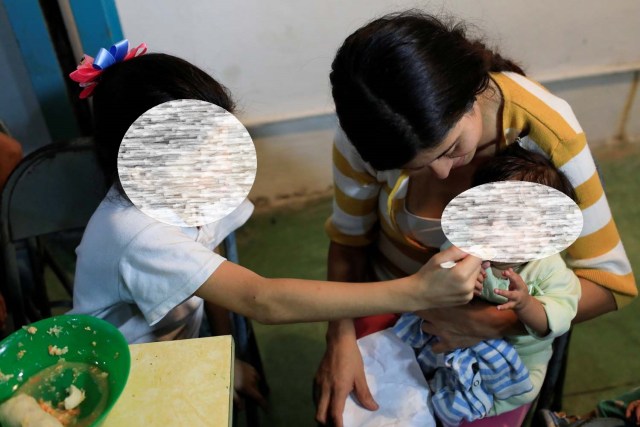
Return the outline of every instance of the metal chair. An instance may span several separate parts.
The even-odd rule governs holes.
[[[547,371],[540,391],[537,397],[532,404],[523,423],[523,426],[530,427],[546,427],[546,421],[543,419],[540,410],[545,409],[552,411],[560,411],[562,408],[562,401],[568,358],[569,345],[572,329],[553,340],[553,354],[548,363]]]
[[[45,264],[50,266],[65,288],[69,296],[69,306],[72,293],[72,278],[56,260],[46,242],[45,237],[54,233],[83,229],[104,195],[103,181],[94,155],[92,142],[88,139],[79,139],[66,143],[52,144],[35,151],[23,159],[10,176],[2,192],[0,200],[0,248],[4,286],[3,291],[7,299],[8,307],[12,314],[14,330],[30,322],[51,315],[51,304],[47,296],[44,274]],[[27,263],[33,278],[33,288],[25,292],[27,284],[20,281],[17,252],[22,248],[28,255]]]

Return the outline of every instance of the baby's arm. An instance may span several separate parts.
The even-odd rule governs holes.
[[[497,289],[493,291],[497,294],[505,297],[510,301],[498,306],[498,310],[504,310],[511,309],[515,311],[520,321],[527,326],[539,336],[546,336],[550,331],[546,312],[541,302],[529,294],[528,288],[521,276],[515,273],[511,268],[501,274],[510,281],[509,290],[503,290]]]

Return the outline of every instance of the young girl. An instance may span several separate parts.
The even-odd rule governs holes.
[[[392,330],[403,340],[416,349],[418,361],[430,384],[434,412],[445,426],[457,426],[461,423],[511,411],[523,405],[529,406],[538,394],[545,377],[548,362],[551,357],[553,340],[568,331],[576,314],[580,291],[579,280],[567,266],[559,254],[524,263],[509,263],[491,262],[491,268],[486,268],[482,291],[477,293],[482,299],[497,304],[499,310],[512,309],[529,334],[483,341],[471,347],[446,353],[440,357],[432,351],[432,345],[438,340],[420,330],[423,320],[414,313],[403,314]],[[499,181],[515,180],[547,185],[576,200],[575,192],[566,177],[541,155],[524,150],[515,142],[479,168],[474,177],[473,186]],[[515,420],[508,425],[517,425],[519,421]]]
[[[376,19],[349,35],[335,56],[330,77],[340,128],[334,143],[335,208],[326,226],[331,242],[328,265],[328,279],[357,282],[369,277],[379,280],[406,276],[436,253],[445,239],[439,225],[443,209],[452,198],[469,188],[475,168],[520,137],[527,150],[541,153],[564,172],[577,194],[584,219],[583,233],[567,251],[567,263],[580,280],[582,295],[575,321],[584,321],[628,304],[637,293],[634,277],[614,222],[582,129],[567,103],[526,77],[519,66],[487,49],[480,41],[467,39],[463,25],[446,23],[430,15],[407,13]],[[390,327],[398,317],[390,315],[377,322],[347,319],[329,324],[326,353],[316,376],[320,396],[316,418],[323,423],[330,419],[340,427],[345,398],[351,391],[365,408],[376,409],[366,383],[355,336]],[[512,310],[498,311],[491,305],[476,302],[451,309],[422,311],[423,329],[439,338],[435,351],[467,347],[485,339],[525,332]],[[415,230],[431,230],[419,239]]]
[[[464,303],[470,300],[481,262],[454,248],[442,254],[415,274],[395,281],[365,284],[334,283],[292,279],[268,279],[230,262],[212,251],[226,235],[244,223],[252,212],[252,205],[247,201],[222,220],[202,227],[181,228],[159,222],[147,216],[129,202],[118,180],[117,167],[118,148],[127,130],[136,119],[152,107],[171,100],[192,99],[206,101],[233,112],[233,103],[226,89],[206,73],[184,60],[165,54],[135,56],[138,49],[119,55],[114,47],[117,58],[101,70],[88,69],[92,60],[81,65],[74,76],[85,88],[82,94],[93,91],[95,138],[97,156],[110,189],[89,222],[77,251],[73,312],[94,315],[115,324],[131,343],[197,337],[203,314],[203,300],[265,323],[316,321],[394,311],[406,311]],[[450,272],[439,268],[441,262],[463,259],[458,266]]]

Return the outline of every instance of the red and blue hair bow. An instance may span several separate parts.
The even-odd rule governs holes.
[[[83,89],[79,97],[82,99],[89,97],[92,93],[99,80],[102,71],[112,65],[145,54],[147,50],[146,44],[142,43],[135,48],[129,50],[129,41],[125,39],[111,46],[108,50],[101,48],[95,58],[85,55],[75,71],[68,76],[74,81],[78,82]]]

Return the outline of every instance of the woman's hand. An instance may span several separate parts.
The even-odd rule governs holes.
[[[525,334],[525,330],[513,311],[497,311],[494,305],[475,300],[468,304],[455,307],[430,309],[416,312],[424,320],[422,329],[426,332],[439,338],[439,342],[432,347],[435,352],[451,351],[455,349],[469,347],[484,339],[501,338],[507,335]]]
[[[378,406],[371,394],[366,381],[363,362],[355,337],[355,333],[343,333],[338,337],[328,338],[326,350],[315,377],[314,390],[314,399],[317,406],[316,419],[319,423],[342,427],[343,423],[342,417],[347,397],[353,391],[355,399],[365,408],[371,410],[377,410]],[[350,320],[343,320],[342,322],[351,322],[351,330],[354,323]]]

